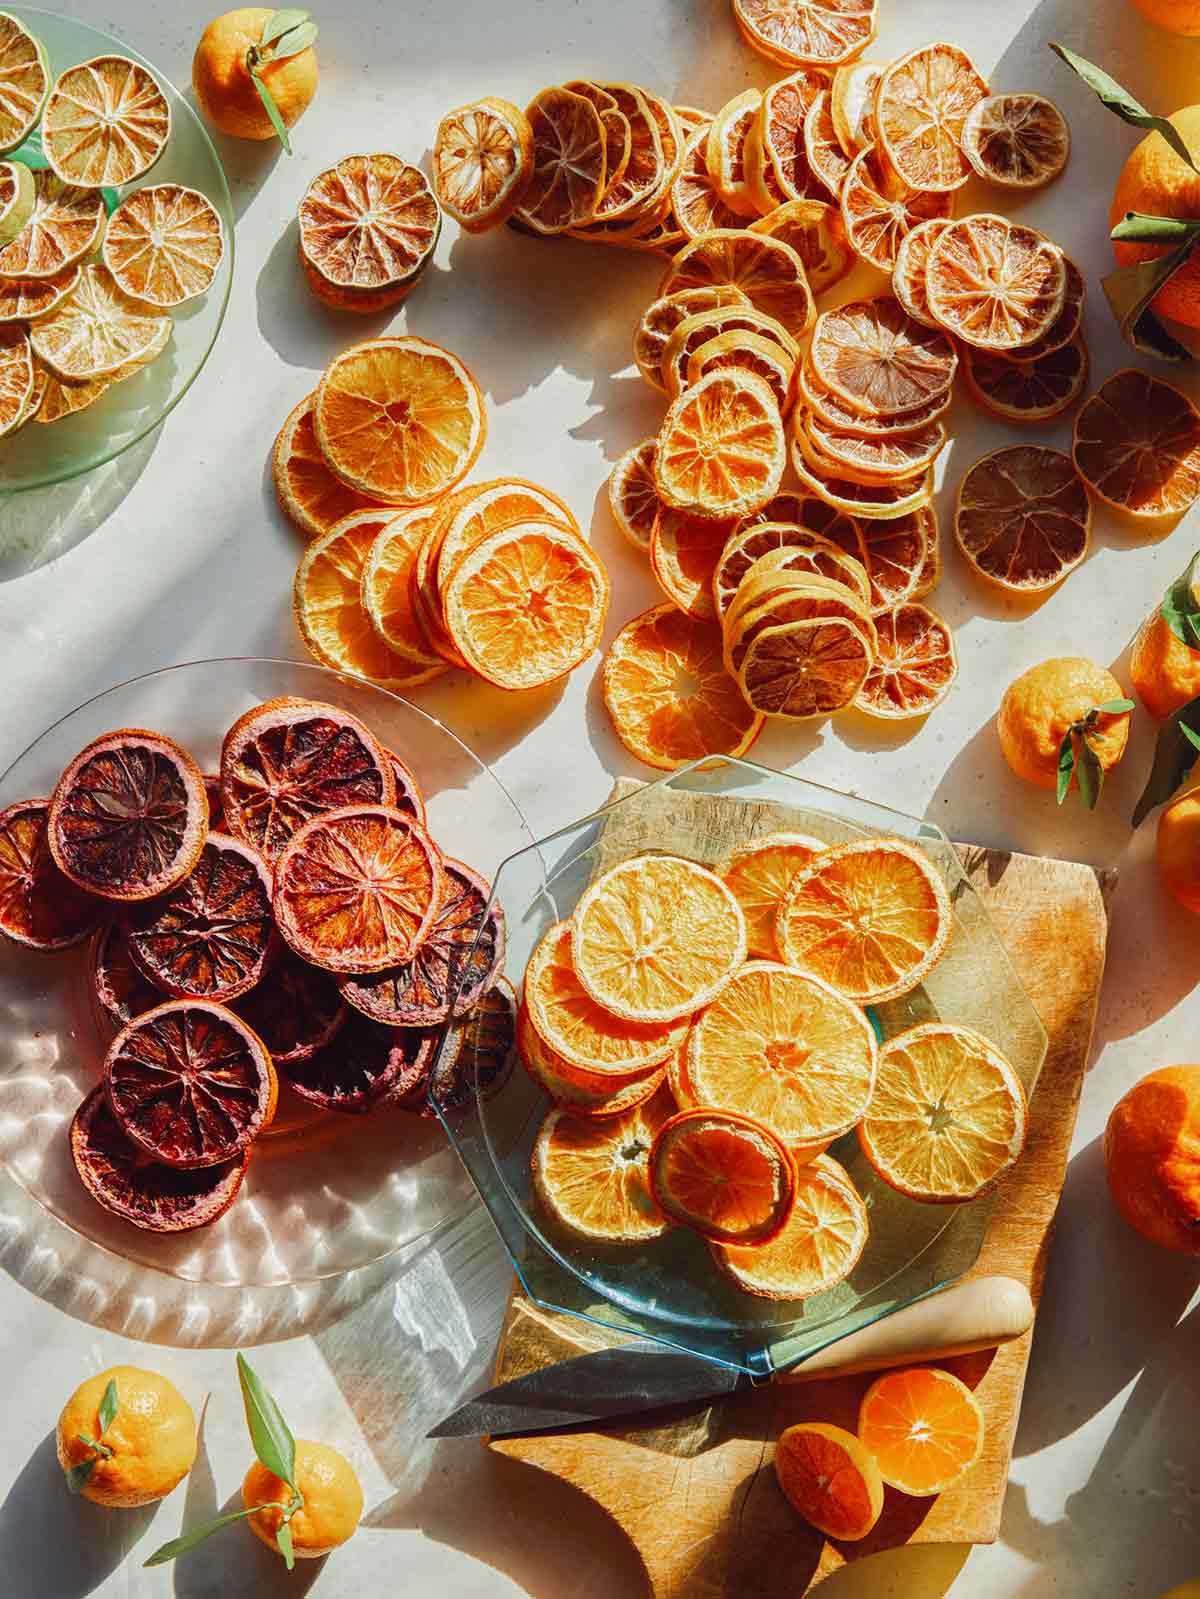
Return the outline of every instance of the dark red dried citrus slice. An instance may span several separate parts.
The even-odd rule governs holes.
[[[308,1059],[333,1039],[349,1015],[335,979],[282,947],[266,978],[243,997],[235,1008],[266,1045],[277,1068]]]
[[[417,1029],[383,1027],[360,1014],[353,1013],[332,1041],[307,1060],[283,1067],[284,1080],[304,1099],[327,1110],[356,1114],[367,1113],[385,1099],[400,1098],[426,1079],[433,1051],[433,1034]]]
[[[103,1085],[92,1090],[77,1109],[70,1128],[71,1153],[79,1177],[93,1198],[106,1210],[137,1227],[159,1233],[179,1232],[213,1223],[229,1208],[241,1185],[249,1158],[244,1152],[226,1163],[183,1171],[150,1158],[124,1134],[111,1111]]]
[[[203,773],[203,781],[209,806],[209,830],[222,830],[224,804],[219,774]]]
[[[393,751],[385,747],[384,752],[391,766],[396,788],[395,804],[397,809],[410,816],[422,827],[427,827],[427,814],[423,796],[413,772]]]
[[[169,890],[189,872],[199,856],[208,827],[208,810],[202,774],[184,749],[165,735],[140,729],[121,729],[95,739],[64,770],[50,802],[47,841],[58,867],[80,887],[114,901],[146,900]]]
[[[0,935],[31,948],[49,951],[63,949],[83,941],[96,926],[107,909],[105,902],[81,891],[59,870],[50,853],[47,838],[48,800],[38,799],[17,803],[0,813]]]
[[[225,831],[254,847],[272,862],[299,827],[320,813],[359,803],[392,805],[396,798],[394,770],[381,744],[360,720],[335,706],[283,697],[260,705],[240,717],[223,740],[221,768]]]
[[[430,1096],[443,1111],[460,1111],[469,1107],[478,1096],[491,1097],[503,1087],[516,1062],[516,1000],[510,984],[502,977],[477,1002],[471,1014],[449,1029],[431,1071]]]
[[[161,1004],[166,997],[141,971],[133,961],[128,942],[128,922],[119,917],[100,932],[92,949],[92,977],[95,996],[106,1016],[118,1028],[122,1028],[136,1017]]]
[[[392,1026],[437,1026],[448,1018],[452,1008],[460,1015],[468,1011],[495,976],[504,954],[504,919],[499,904],[488,914],[490,884],[466,864],[444,857],[442,863],[448,890],[425,941],[410,961],[374,974],[355,975],[341,981],[342,994],[351,1005],[377,1021]]]
[[[444,877],[440,853],[422,827],[393,807],[360,804],[315,817],[296,833],[278,858],[275,871],[274,908],[278,929],[296,955],[324,969],[345,973],[381,971],[411,959],[427,937],[444,896]]]
[[[277,1078],[267,1048],[244,1022],[224,1006],[203,1000],[175,1000],[159,1006],[130,1022],[113,1041],[104,1060],[103,1073],[111,1109],[125,1134],[151,1157],[180,1168],[211,1166],[230,1159],[243,1151],[273,1118],[277,1094]]]

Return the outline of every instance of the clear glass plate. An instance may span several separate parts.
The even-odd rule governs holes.
[[[109,206],[145,184],[176,183],[201,191],[219,211],[225,231],[225,256],[208,293],[173,310],[173,336],[164,353],[137,375],[117,384],[90,408],[47,426],[31,423],[0,442],[0,493],[44,486],[84,473],[118,456],[160,423],[180,400],[202,368],[221,328],[232,282],[235,215],[221,162],[194,108],[153,65],[128,45],[78,20],[33,8],[7,8],[46,48],[52,79],[65,69],[101,54],[118,54],[139,62],[153,73],[170,105],[173,129],[165,151],[147,175],[118,192],[105,191]],[[46,166],[36,128],[27,143],[12,154],[34,168]]]
[[[870,1211],[870,1239],[858,1266],[844,1283],[801,1302],[771,1302],[740,1293],[714,1268],[703,1240],[681,1228],[644,1247],[595,1247],[557,1230],[538,1205],[530,1178],[530,1151],[550,1101],[526,1072],[517,1070],[498,1089],[482,1089],[466,1107],[436,1106],[504,1238],[526,1291],[543,1304],[678,1345],[697,1354],[756,1373],[781,1368],[955,1279],[975,1261],[993,1208],[989,1198],[960,1206],[925,1205],[904,1197],[875,1177],[852,1133],[829,1150],[849,1170]],[[1031,1094],[1046,1052],[1046,1033],[982,904],[965,876],[955,849],[939,829],[920,819],[742,761],[723,759],[694,764],[635,793],[504,861],[494,887],[507,921],[506,975],[518,990],[531,952],[551,923],[568,917],[595,874],[634,854],[665,851],[718,867],[737,845],[784,828],[833,842],[866,835],[896,834],[917,844],[935,861],[950,887],[955,922],[947,953],[921,988],[871,1013],[885,1039],[921,1021],[943,1018],[978,1029],[1003,1049]]]
[[[309,1283],[365,1268],[439,1225],[470,1200],[471,1187],[435,1118],[387,1108],[365,1117],[321,1113],[282,1089],[275,1122],[256,1144],[243,1187],[230,1210],[213,1226],[163,1239],[114,1218],[91,1199],[76,1175],[68,1147],[68,1127],[78,1103],[96,1083],[112,1031],[93,1004],[88,947],[47,955],[2,942],[0,949],[0,1165],[43,1210],[76,1234],[129,1263],[194,1283],[250,1288]],[[65,764],[89,741],[109,730],[144,726],[181,741],[206,771],[214,771],[223,734],[236,718],[256,703],[287,695],[333,703],[355,713],[411,766],[426,796],[431,833],[443,847],[489,876],[503,857],[530,844],[532,834],[502,784],[447,728],[414,706],[370,684],[302,663],[253,659],[201,661],[150,674],[110,689],[79,707],[42,734],[0,778],[0,808],[50,792]]]

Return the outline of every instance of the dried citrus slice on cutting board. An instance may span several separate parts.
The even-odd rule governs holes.
[[[347,1021],[348,1013],[334,977],[303,961],[282,945],[270,968],[270,980],[253,988],[234,1007],[265,1044],[277,1068],[308,1060],[329,1042]]]
[[[656,520],[650,548],[651,567],[656,580],[666,596],[688,615],[700,619],[711,619],[715,614],[712,593],[713,575],[732,525],[665,508]]]
[[[795,1202],[795,1168],[785,1147],[771,1131],[745,1116],[703,1107],[677,1112],[657,1132],[649,1157],[650,1190],[659,1207],[672,1220],[695,1231],[712,1242],[754,1247],[766,1244],[783,1230]]]
[[[775,1471],[783,1493],[797,1513],[820,1532],[840,1542],[863,1540],[876,1525],[883,1509],[884,1485],[873,1455],[854,1434],[830,1423],[806,1422],[790,1426],[779,1436],[775,1452]]]
[[[831,91],[826,89],[817,95],[806,116],[804,127],[804,151],[809,170],[834,199],[840,201],[843,185],[852,161],[842,149],[832,117]]]
[[[165,149],[171,130],[170,106],[152,74],[139,63],[118,55],[102,55],[65,70],[53,84],[45,105],[40,131],[43,149],[50,166],[64,181],[88,187],[122,187],[150,169]]]
[[[951,906],[943,876],[922,850],[900,839],[876,838],[832,847],[794,878],[777,920],[776,936],[783,959],[799,971],[824,979],[848,998],[865,1004],[880,1003],[908,992],[920,984],[943,956],[951,933]]]
[[[768,383],[751,373],[733,369],[710,372],[672,404],[660,431],[654,471],[659,495],[665,505],[711,518],[732,518],[748,515],[764,506],[780,488],[787,455],[782,418]]]
[[[905,235],[898,248],[892,275],[893,292],[909,316],[926,327],[938,326],[929,309],[926,284],[926,269],[933,244],[949,224],[947,218],[934,218],[917,226]]]
[[[775,922],[778,909],[793,876],[827,846],[820,841],[802,834],[780,832],[761,838],[738,852],[720,874],[736,897],[746,919],[747,929],[747,953],[750,960],[778,960],[778,952],[775,940]]]
[[[606,185],[607,136],[599,113],[587,98],[561,88],[543,89],[526,110],[533,136],[531,176],[515,215],[539,233],[554,233],[592,221]]]
[[[797,1168],[795,1204],[783,1232],[765,1246],[750,1249],[714,1244],[711,1249],[716,1264],[742,1291],[772,1300],[800,1300],[826,1291],[845,1279],[858,1263],[870,1234],[867,1209],[845,1169],[827,1155],[821,1154]]]
[[[14,17],[0,12],[0,152],[12,151],[22,144],[40,118],[49,89],[49,77],[44,49],[36,38]]]
[[[751,47],[777,64],[831,66],[853,59],[872,41],[876,26],[876,0],[733,0],[733,12],[737,25]]]
[[[0,935],[27,947],[40,950],[65,949],[83,941],[96,926],[105,909],[103,902],[80,890],[61,873],[50,854],[47,835],[48,802],[42,799],[16,803],[0,813]]]
[[[873,1381],[859,1404],[858,1437],[874,1456],[885,1483],[910,1496],[925,1497],[941,1493],[956,1483],[978,1461],[984,1446],[985,1424],[983,1409],[972,1391],[954,1374],[931,1366],[889,1371]]]
[[[610,1118],[643,1104],[655,1094],[667,1078],[667,1067],[652,1067],[634,1076],[618,1078],[587,1072],[567,1062],[547,1045],[533,1026],[526,1008],[522,1007],[517,1018],[517,1045],[521,1061],[529,1075],[554,1103],[574,1116],[590,1118]]]
[[[108,217],[103,197],[98,191],[64,183],[50,170],[40,170],[34,174],[34,209],[26,224],[15,238],[0,249],[0,273],[6,277],[43,279],[54,278],[87,256],[100,241]]]
[[[533,171],[533,131],[524,112],[510,102],[496,97],[488,97],[448,112],[437,126],[432,155],[435,188],[443,209],[468,232],[478,233],[500,224],[512,214],[523,195]]]
[[[1141,519],[1180,515],[1200,496],[1200,414],[1186,395],[1172,385],[1133,369],[1126,369],[1111,376],[1083,407],[1075,421],[1073,459],[1082,479],[1101,500],[1128,515]]]
[[[1063,310],[1067,284],[1065,259],[1060,249],[1036,230],[994,215],[980,214],[951,223],[932,244],[926,268],[927,301],[930,315],[944,328],[973,345],[987,350],[1016,352],[1040,338],[1051,329]]]
[[[548,1113],[535,1140],[531,1163],[534,1189],[544,1210],[570,1233],[594,1243],[639,1243],[662,1237],[671,1225],[651,1193],[648,1166],[651,1148],[673,1107],[670,1095],[662,1091],[645,1103],[611,1118],[583,1120],[557,1107]]]
[[[922,604],[904,603],[876,618],[877,659],[856,702],[857,708],[874,717],[895,720],[923,717],[944,701],[957,675],[957,656],[951,631],[943,620]]]
[[[881,1050],[874,1099],[858,1130],[859,1141],[870,1164],[885,1182],[911,1198],[934,1203],[966,1202],[987,1192],[1011,1169],[1023,1150],[1029,1115],[1024,1090],[1011,1064],[989,1039],[967,1028],[938,1022],[919,1025],[888,1041]]]
[[[518,523],[533,520],[558,524],[583,539],[583,534],[572,512],[560,498],[536,484],[523,479],[504,478],[474,485],[464,491],[462,501],[447,511],[437,555],[435,587],[444,592],[460,560],[491,534],[502,531]]]
[[[655,481],[654,468],[657,440],[652,437],[629,450],[619,459],[610,476],[608,488],[609,505],[615,522],[629,543],[644,554],[649,555],[654,528],[662,508]]]
[[[121,203],[110,218],[104,237],[102,260],[123,292],[157,308],[170,309],[202,294],[210,287],[224,256],[224,229],[218,212],[202,193],[176,184],[162,184],[140,188]]]
[[[421,543],[439,514],[438,508],[421,508],[392,514],[381,526],[366,559],[361,578],[361,604],[373,628],[387,648],[418,666],[441,667],[446,663],[436,652],[413,605],[412,584]]]
[[[74,288],[78,280],[81,268],[76,264],[46,279],[11,277],[0,278],[0,323],[34,320],[54,309]]]
[[[851,704],[864,687],[874,659],[873,637],[863,627],[842,618],[800,618],[760,629],[748,643],[738,674],[738,682],[750,706],[765,715],[793,720],[822,719]]]
[[[962,149],[963,126],[971,110],[988,95],[988,86],[966,53],[953,45],[939,43],[921,47],[890,65],[881,76],[875,101],[875,123],[882,150],[894,171],[914,190],[943,192],[961,187],[971,173]]]
[[[952,344],[943,332],[923,328],[909,317],[895,299],[886,298],[855,302],[822,314],[815,325],[809,359],[816,379],[854,411],[885,418],[942,400],[952,387],[958,363]]]
[[[1080,337],[1032,361],[975,350],[963,345],[963,373],[968,391],[977,404],[1000,419],[1018,425],[1042,425],[1052,422],[1076,405],[1086,392],[1089,373],[1088,351]]]
[[[426,177],[418,168],[389,153],[348,156],[312,180],[299,206],[299,248],[304,260],[334,289],[378,294],[407,284],[425,268],[436,246],[441,226],[441,210]]]
[[[1056,106],[1043,97],[1032,93],[1011,93],[989,96],[972,106],[961,131],[961,148],[976,175],[1000,187],[1021,191],[1039,188],[1053,181],[1064,169],[1070,157],[1071,137],[1068,123]]]
[[[1057,585],[1086,558],[1090,540],[1091,504],[1070,458],[1061,452],[1031,445],[1018,445],[995,451],[976,463],[965,475],[959,488],[954,527],[957,545],[977,573],[1011,593],[1039,593]]]
[[[882,158],[877,146],[871,145],[862,150],[852,161],[841,185],[841,213],[846,236],[853,249],[864,260],[886,274],[893,273],[900,245],[907,234],[928,220],[950,217],[953,213],[953,196],[945,193],[930,193],[911,188]]]
[[[349,487],[331,471],[317,441],[313,419],[313,401],[316,395],[310,394],[296,406],[286,419],[277,436],[272,455],[272,477],[280,506],[301,531],[313,538],[328,532],[337,522],[357,511],[375,508],[375,503]]]
[[[170,315],[149,309],[122,289],[104,265],[85,265],[75,289],[57,308],[32,324],[30,340],[35,355],[65,381],[85,382],[95,378],[115,376],[122,368],[144,366],[162,352],[170,338],[173,325]]]
[[[688,242],[675,256],[660,285],[659,297],[694,288],[729,286],[739,289],[755,308],[781,323],[794,338],[802,337],[813,326],[814,305],[803,262],[791,247],[779,239],[741,229],[714,229]]]
[[[654,300],[642,315],[634,340],[634,357],[640,373],[653,388],[664,389],[663,360],[668,341],[682,322],[703,312],[731,305],[749,306],[748,298],[734,285],[715,285],[710,287],[679,291]]]

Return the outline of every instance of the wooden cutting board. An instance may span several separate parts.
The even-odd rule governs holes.
[[[772,1465],[774,1438],[793,1421],[821,1419],[854,1428],[859,1397],[872,1377],[858,1376],[801,1384],[769,1384],[685,1416],[664,1412],[617,1428],[492,1440],[491,1448],[564,1479],[599,1504],[623,1528],[643,1559],[651,1599],[799,1599],[842,1565],[906,1543],[967,1544],[993,1542],[998,1535],[1012,1449],[1033,1332],[999,1350],[944,1362],[976,1389],[988,1421],[983,1457],[958,1486],[934,1499],[919,1500],[888,1490],[882,1517],[871,1535],[860,1543],[837,1545],[825,1541],[792,1512],[778,1489]],[[968,1276],[1000,1273],[1025,1281],[1037,1304],[1090,1047],[1105,956],[1107,914],[1117,872],[969,846],[958,846],[967,874],[990,913],[1049,1035],[1048,1052],[1032,1103],[1029,1142],[1020,1164],[1002,1188],[980,1255]],[[498,1352],[497,1381],[593,1348],[621,1342],[620,1335],[541,1308],[514,1290]]]

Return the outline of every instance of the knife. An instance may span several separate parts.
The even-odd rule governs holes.
[[[592,1351],[536,1370],[494,1386],[450,1414],[427,1434],[430,1439],[556,1431],[661,1408],[713,1400],[747,1389],[761,1381],[731,1367],[723,1367],[653,1340],[633,1340],[620,1346]],[[1020,1337],[1033,1324],[1034,1308],[1026,1285],[1004,1276],[984,1276],[943,1290],[839,1340],[776,1376],[785,1383],[815,1380],[974,1352]]]

